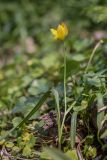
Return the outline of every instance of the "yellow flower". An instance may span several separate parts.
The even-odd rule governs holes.
[[[61,25],[60,23],[56,29],[51,28],[53,29],[50,29],[51,32],[56,40],[59,39],[60,40],[64,40],[64,39],[68,34],[68,29],[65,23],[62,23]]]

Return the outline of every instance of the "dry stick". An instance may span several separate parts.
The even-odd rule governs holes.
[[[85,140],[84,138],[80,143],[79,141],[79,144],[77,146],[77,153],[79,160],[84,160],[83,156],[81,152],[81,146],[83,142],[84,144]]]
[[[102,108],[98,110],[98,113],[103,111],[107,109],[107,106],[106,106],[102,107]]]
[[[99,48],[100,44],[104,43],[103,42],[103,40],[100,40],[96,45],[93,50],[89,60],[87,66],[85,70],[85,75],[87,73],[88,69],[91,64],[91,62],[97,49]]]

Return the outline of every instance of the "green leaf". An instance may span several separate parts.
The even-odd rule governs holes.
[[[34,135],[31,134],[30,137],[30,139],[27,144],[30,148],[34,147],[36,141],[36,137],[35,139]]]
[[[22,152],[23,156],[30,156],[31,154],[31,148],[27,145],[26,145],[23,150],[23,154]]]
[[[98,110],[102,108],[104,106],[103,99],[103,95],[100,93],[98,93],[97,96],[97,126],[99,131],[101,128],[102,121],[104,120],[104,113],[105,111],[98,112]]]
[[[12,148],[12,153],[15,154],[19,153],[20,149],[19,147],[15,146],[13,147]]]
[[[1,137],[0,136],[0,140],[7,138],[13,131],[23,126],[24,122],[25,124],[27,120],[28,121],[31,117],[42,105],[49,96],[50,95],[50,91],[47,91],[41,98],[36,105],[28,114],[19,124],[8,132],[5,136]]]
[[[49,54],[49,55],[43,58],[41,62],[46,69],[50,69],[49,68],[58,66],[59,63],[58,58],[58,54],[56,53],[52,53],[54,54]]]
[[[74,106],[73,109],[75,112],[79,112],[86,109],[88,105],[88,102],[84,100],[81,102],[81,106]]]
[[[106,137],[107,137],[107,129],[101,134],[100,138],[102,138],[102,139]]]
[[[80,67],[80,63],[78,61],[71,59],[68,57],[67,58],[66,66],[67,64],[66,68],[67,67],[66,71],[67,77],[68,77],[78,72],[78,71]],[[61,78],[63,78],[64,68],[63,66],[61,69]]]
[[[22,118],[20,117],[15,117],[12,121],[14,127],[16,127],[22,120]]]
[[[40,160],[50,160],[49,155],[48,157],[45,151],[41,152],[40,153]]]
[[[71,147],[72,149],[76,146],[75,145],[76,131],[77,117],[78,112],[73,112],[71,120],[71,129],[70,133],[71,143]]]
[[[68,150],[66,153],[66,155],[74,160],[78,160],[78,158],[77,153],[75,149],[71,150]]]
[[[49,90],[50,84],[46,79],[42,78],[41,79],[37,80],[39,79],[35,79],[31,84],[28,90],[28,93],[31,95],[35,95],[33,96],[40,94],[40,93],[44,93]]]
[[[96,157],[97,153],[97,152],[96,148],[91,146],[87,146],[86,157],[89,158],[91,157],[92,159]]]
[[[7,148],[13,148],[14,144],[13,142],[6,142],[5,145]]]
[[[19,101],[13,109],[12,112],[14,114],[19,113],[17,114],[21,113],[25,118],[27,114],[35,107],[38,102],[38,97],[30,97],[24,98],[26,97],[21,97],[19,100]],[[30,119],[36,118],[40,115],[38,110]]]
[[[42,105],[50,94],[50,91],[47,91],[41,98],[37,104],[28,114],[23,120],[17,127],[17,128],[21,127],[24,123],[26,123],[27,120],[30,119],[30,118]]]
[[[57,90],[53,89],[52,91],[55,98],[56,106],[57,110],[57,114],[58,128],[58,133],[60,137],[60,131],[61,133],[60,129],[61,125],[60,118],[60,112],[59,99],[59,95]]]
[[[86,59],[84,55],[82,54],[76,54],[72,56],[72,59],[76,61],[80,62]]]
[[[49,155],[53,160],[75,160],[71,158],[70,158],[59,150],[54,148],[45,148],[44,150],[48,156]]]

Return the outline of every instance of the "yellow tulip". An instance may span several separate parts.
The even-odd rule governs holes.
[[[56,29],[51,28],[53,29],[50,29],[51,32],[56,40],[59,39],[60,40],[64,40],[65,38],[68,34],[68,29],[65,23],[62,23],[61,25],[60,23]]]

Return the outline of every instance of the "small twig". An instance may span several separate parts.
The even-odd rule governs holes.
[[[77,153],[79,160],[84,160],[83,156],[82,155],[80,146],[81,146],[84,141],[84,140],[78,144],[77,149]]]

